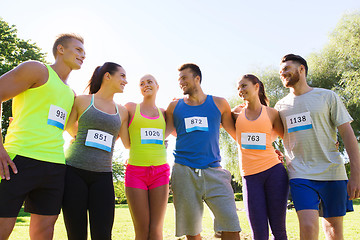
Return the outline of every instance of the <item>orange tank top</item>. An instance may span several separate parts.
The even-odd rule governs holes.
[[[272,124],[267,112],[266,106],[263,106],[259,117],[254,120],[247,120],[245,113],[245,109],[242,109],[236,121],[236,134],[237,142],[239,145],[239,159],[241,175],[243,176],[252,175],[266,170],[281,162],[280,161],[272,145],[272,139],[271,134],[273,130]]]

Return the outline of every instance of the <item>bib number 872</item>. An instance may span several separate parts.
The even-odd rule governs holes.
[[[194,118],[196,119],[191,119],[190,123],[193,124],[202,124],[202,119],[198,119]]]

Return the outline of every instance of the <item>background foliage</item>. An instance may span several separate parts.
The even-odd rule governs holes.
[[[21,63],[28,60],[37,60],[45,63],[45,58],[46,54],[41,52],[41,48],[37,47],[35,43],[31,43],[30,40],[23,40],[17,37],[17,31],[14,25],[11,26],[0,17],[0,76],[14,68]],[[2,126],[2,134],[4,138],[8,127],[9,121],[9,117],[13,115],[11,115],[11,105],[12,101],[10,100],[3,103]]]
[[[330,89],[338,93],[354,120],[351,125],[359,142],[360,140],[360,59],[360,12],[355,12],[344,15],[329,36],[329,41],[319,52],[315,52],[305,57],[308,63],[309,69],[309,73],[307,79],[310,86]],[[270,101],[270,106],[273,107],[276,102],[288,94],[289,90],[283,87],[279,77],[278,66],[262,69],[258,69],[253,72],[264,84],[267,95]],[[238,148],[236,142],[229,137],[229,135],[222,130],[221,135],[221,148],[225,163],[225,168],[229,169],[234,176],[235,180],[240,181],[241,179],[239,172],[238,161]],[[242,103],[238,96],[234,96],[228,100],[232,108]],[[275,147],[283,151],[282,141],[278,140]],[[344,153],[344,149],[341,138],[339,136],[340,147],[340,151]],[[349,167],[347,166],[347,171],[349,175]]]

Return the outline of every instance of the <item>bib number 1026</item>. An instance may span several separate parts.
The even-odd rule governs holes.
[[[158,144],[162,145],[163,143],[163,129],[155,128],[141,128],[141,144]]]
[[[161,133],[160,135],[160,131],[156,130],[144,130],[144,134],[146,137],[150,137],[152,136],[156,137],[160,137]]]

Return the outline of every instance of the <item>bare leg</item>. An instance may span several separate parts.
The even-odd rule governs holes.
[[[7,240],[9,237],[13,229],[16,222],[17,217],[12,217],[14,218],[0,218],[0,240]]]
[[[200,234],[199,234],[195,236],[186,235],[187,239],[188,240],[201,240],[202,238]]]
[[[239,232],[222,232],[221,237],[222,240],[240,240],[240,236]]]
[[[149,239],[152,240],[162,240],[163,238],[163,226],[166,210],[168,200],[169,186],[167,183],[166,185],[160,186],[153,189],[149,190],[149,194],[150,216],[150,230]]]
[[[125,187],[126,195],[129,208],[132,218],[134,226],[135,232],[135,240],[148,240],[149,234],[150,217],[149,206],[149,202],[148,191],[146,190],[135,188]]]
[[[298,219],[299,219],[300,231],[300,239],[303,240],[316,240],[318,239],[319,231],[319,215],[317,210],[299,210],[301,211],[297,211]]]
[[[30,239],[35,240],[49,240],[53,239],[54,230],[54,226],[56,221],[58,217],[58,215],[54,215],[48,216],[45,215],[31,214],[30,223],[29,234],[30,232]]]
[[[326,239],[329,240],[342,240],[344,239],[343,234],[343,217],[341,216],[342,217],[337,217],[323,218],[322,223]]]

